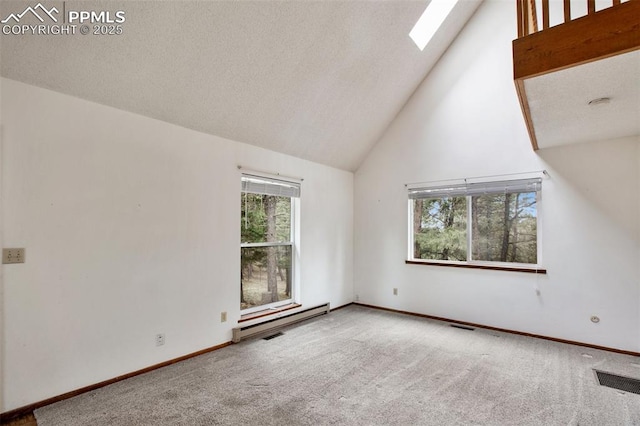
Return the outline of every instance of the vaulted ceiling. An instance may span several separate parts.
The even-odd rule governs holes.
[[[45,6],[69,10],[123,10],[126,15],[122,35],[1,35],[0,56],[2,76],[222,137],[258,146],[347,170],[355,170],[368,152],[476,9],[481,0],[461,0],[424,51],[419,50],[408,35],[429,1],[413,1],[88,1],[44,2]],[[38,2],[1,1],[0,8],[2,19]]]

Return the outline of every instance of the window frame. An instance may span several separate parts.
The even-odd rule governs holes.
[[[240,309],[240,315],[248,315],[263,311],[276,310],[284,306],[297,303],[298,287],[298,257],[299,234],[300,195],[297,196],[279,195],[290,199],[290,230],[289,241],[283,242],[272,242],[244,243],[240,240],[240,263],[242,266],[242,248],[259,248],[270,247],[289,246],[291,254],[291,294],[289,298],[244,309]],[[298,186],[300,193],[301,181],[293,178],[284,178],[278,175],[272,175],[260,172],[246,171],[241,171],[240,183],[245,176],[258,178],[267,180],[284,182]],[[241,199],[244,193],[255,193],[257,192],[246,191],[241,187],[240,195]]]
[[[463,261],[430,259],[419,259],[414,257],[414,234],[413,230],[414,210],[414,203],[416,199],[409,197],[407,207],[408,211],[407,244],[407,259],[404,263],[411,264],[419,264],[456,267],[513,271],[541,273],[546,274],[546,270],[543,266],[542,255],[542,223],[543,219],[542,210],[542,199],[541,178],[540,180],[540,188],[534,191],[518,191],[514,193],[520,193],[535,192],[536,196],[536,257],[537,263],[506,262],[496,261],[473,260],[473,250],[472,219],[472,197],[477,196],[482,194],[449,195],[459,197],[464,196],[466,200],[466,226],[465,230],[466,238],[466,254],[467,260]],[[489,181],[484,183],[492,184],[504,182],[506,184],[510,180],[502,180],[500,181]],[[448,195],[441,195],[432,197],[426,197],[422,199],[430,199],[444,198]],[[429,189],[429,186],[421,188],[417,187],[413,189]],[[500,191],[491,191],[486,194],[492,193],[496,194]],[[410,194],[413,188],[408,188]]]

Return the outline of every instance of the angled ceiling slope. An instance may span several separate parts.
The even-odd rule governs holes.
[[[460,1],[431,43],[421,53],[408,35],[429,1],[364,2],[360,1],[323,2],[293,1],[178,1],[148,2],[114,1],[43,1],[43,5],[61,10],[124,10],[126,18],[121,35],[1,35],[0,40],[2,76],[179,125],[188,128],[258,146],[347,170],[355,170],[422,80],[477,8],[481,0]],[[29,6],[36,7],[37,1],[3,1],[0,5],[2,19]]]

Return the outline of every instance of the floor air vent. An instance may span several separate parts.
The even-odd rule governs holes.
[[[267,336],[263,337],[263,340],[270,340],[283,335],[285,333],[281,332],[277,332],[277,333]]]
[[[628,377],[613,374],[596,370],[594,369],[599,385],[608,387],[631,393],[640,394],[640,380]]]
[[[450,324],[451,327],[466,330],[471,331],[475,330],[474,328],[462,325],[454,324]]]

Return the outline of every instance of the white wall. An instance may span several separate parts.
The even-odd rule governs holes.
[[[2,161],[3,230],[5,246],[26,248],[26,264],[5,266],[4,287],[2,412],[228,341],[239,316],[240,175],[236,165],[251,169],[304,178],[301,201],[300,300],[306,307],[329,301],[334,308],[353,301],[353,174],[262,149],[208,135],[3,78],[2,99],[4,138]],[[166,333],[166,345],[156,348],[154,340],[155,333]],[[229,312],[229,322],[220,323],[220,312]]]
[[[355,294],[364,303],[627,350],[640,351],[640,272],[637,265],[639,257],[640,205],[639,143],[637,138],[549,149],[536,153],[532,151],[518,103],[512,76],[511,41],[516,37],[515,2],[486,0],[447,52],[425,80],[356,173],[355,197]],[[548,270],[547,275],[404,264],[407,251],[407,183],[534,171],[547,169],[552,177],[543,182],[542,202],[540,207],[543,263]],[[590,323],[591,314],[602,318],[599,324]],[[393,286],[399,289],[398,297],[391,294]]]

